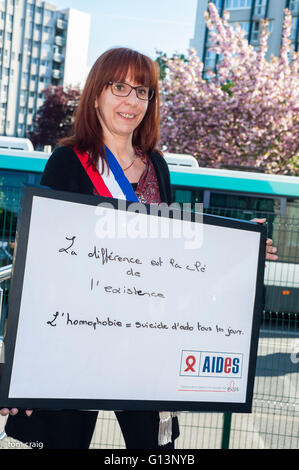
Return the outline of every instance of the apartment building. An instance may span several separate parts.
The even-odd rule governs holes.
[[[43,104],[43,96],[42,91],[50,85],[83,85],[87,72],[87,60],[90,26],[90,15],[73,9],[59,10],[52,4],[39,0],[0,0],[0,135],[24,137],[31,128],[35,112]]]
[[[284,15],[283,10],[288,7],[292,13],[292,28],[291,39],[294,49],[298,51],[299,41],[298,31],[299,29],[299,0],[213,0],[221,16],[224,10],[228,11],[230,15],[229,23],[238,23],[245,30],[249,43],[257,48],[259,43],[259,38],[261,19],[269,19],[269,29],[270,33],[269,40],[268,58],[272,55],[279,56],[280,52],[282,32],[283,20]],[[198,0],[196,17],[194,38],[190,42],[190,46],[196,49],[205,67],[205,72],[209,69],[214,70],[217,62],[217,56],[215,52],[209,51],[210,42],[209,37],[209,31],[206,26],[204,17],[204,13],[208,8],[208,3],[212,0]]]

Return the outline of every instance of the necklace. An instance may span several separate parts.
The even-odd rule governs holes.
[[[135,158],[128,167],[124,168],[123,167],[123,171],[127,171],[134,163],[138,157],[135,157]]]

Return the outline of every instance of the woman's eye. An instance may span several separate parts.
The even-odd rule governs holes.
[[[145,88],[139,88],[139,93],[143,95],[146,95],[147,93],[147,89]]]
[[[124,85],[122,84],[115,84],[115,89],[118,91],[122,91],[124,89]]]

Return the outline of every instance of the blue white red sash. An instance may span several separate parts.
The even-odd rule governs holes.
[[[87,152],[81,152],[74,148],[74,150],[86,171],[99,195],[105,197],[111,197],[117,199],[121,199],[138,202],[138,199],[130,183],[125,175],[123,170],[114,156],[107,146],[105,146],[108,164],[110,172],[108,172],[107,164],[105,164],[104,172],[100,173],[94,166],[89,164],[89,156]],[[102,160],[100,159],[98,164],[102,165]]]

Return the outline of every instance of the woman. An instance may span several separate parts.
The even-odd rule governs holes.
[[[167,164],[159,152],[155,150],[159,139],[159,110],[158,71],[154,62],[147,57],[133,50],[122,48],[116,48],[106,52],[96,61],[87,79],[76,115],[73,136],[62,140],[49,159],[40,183],[53,189],[87,194],[108,195],[93,185],[91,171],[102,174],[104,185],[113,197],[121,197],[119,191],[125,193],[127,199],[136,200],[146,203],[171,203],[170,179]],[[5,429],[8,436],[25,442],[42,441],[45,448],[88,448],[91,440],[97,416],[97,412],[81,411],[34,411],[29,418],[24,411],[16,414],[16,410],[11,410],[9,418]],[[130,412],[125,411],[115,413],[123,433],[127,448],[172,448],[179,433],[177,418],[157,412]],[[116,165],[122,169],[122,178],[118,179],[116,188],[113,170]],[[169,424],[168,429],[168,436],[160,432]],[[125,184],[129,181],[132,185],[129,189]],[[110,166],[110,176],[106,170]]]
[[[91,70],[84,88],[76,116],[73,136],[62,140],[59,147],[52,154],[46,166],[41,183],[54,189],[59,190],[137,200],[144,203],[171,203],[171,191],[168,167],[160,153],[156,148],[159,137],[159,107],[158,72],[155,63],[147,57],[133,50],[122,48],[116,48],[105,52],[96,62]],[[91,440],[98,412],[78,411],[28,411],[17,414],[17,409],[10,410],[4,409],[1,414],[10,414],[6,427],[7,435],[24,442],[42,441],[45,448],[88,448]],[[167,413],[132,411],[116,412],[123,434],[127,448],[173,448],[175,440],[179,434],[177,418]],[[273,259],[276,249],[271,247],[272,241],[267,241],[267,258]],[[98,185],[98,174],[102,176]],[[265,222],[262,218],[256,222]]]

